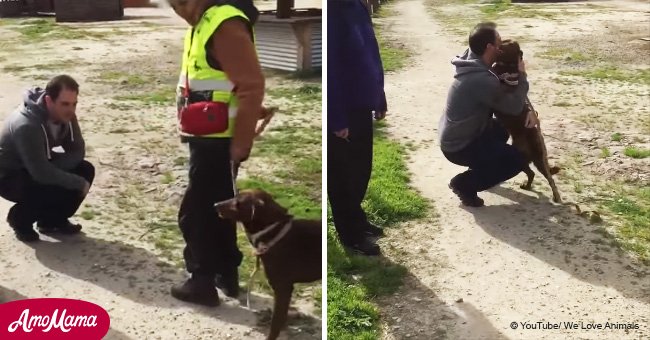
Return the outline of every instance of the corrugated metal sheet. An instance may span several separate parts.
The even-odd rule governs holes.
[[[298,69],[298,58],[299,44],[291,26],[287,23],[275,22],[260,22],[255,26],[256,38],[256,45],[260,62],[262,67],[267,68],[289,71],[294,71]]]
[[[316,68],[322,68],[322,23],[313,23],[312,26],[311,45],[312,43],[312,54],[311,59],[312,57],[311,67]]]

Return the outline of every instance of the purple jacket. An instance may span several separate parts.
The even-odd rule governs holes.
[[[387,107],[384,89],[384,73],[378,45],[374,32],[370,16],[366,8],[360,0],[328,0],[328,19],[327,26],[328,34],[327,57],[327,99],[328,131],[334,132],[348,127],[348,117],[353,114],[368,114],[372,111],[386,111]]]

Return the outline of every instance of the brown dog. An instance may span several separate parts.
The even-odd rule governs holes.
[[[286,323],[294,283],[302,283],[313,282],[321,279],[322,257],[322,232],[321,221],[315,220],[299,220],[288,214],[287,210],[274,201],[271,195],[261,190],[247,190],[241,192],[233,199],[215,204],[218,214],[223,218],[237,221],[242,223],[248,238],[262,262],[268,281],[274,292],[274,306],[271,324],[271,329],[267,340],[275,340]]]
[[[553,201],[557,203],[561,203],[561,197],[552,176],[560,171],[560,167],[550,167],[548,161],[546,148],[542,134],[539,126],[535,128],[525,128],[526,115],[530,112],[537,114],[527,97],[522,114],[515,116],[503,114],[495,112],[495,116],[503,125],[512,137],[512,145],[516,147],[519,151],[523,153],[528,163],[532,162],[549,183],[553,193]],[[492,70],[505,85],[516,86],[519,78],[518,67],[519,60],[523,57],[523,52],[517,42],[512,40],[503,40],[501,48],[502,53],[497,57],[497,61],[493,66]],[[522,189],[530,190],[535,174],[527,164],[523,171],[524,171],[528,177],[527,182],[521,185]]]

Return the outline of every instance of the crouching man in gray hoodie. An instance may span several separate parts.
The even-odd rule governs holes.
[[[526,76],[523,60],[519,64],[520,78],[517,88],[513,91],[500,83],[499,79],[490,69],[500,51],[501,39],[494,23],[483,23],[477,25],[469,36],[469,49],[461,56],[454,59],[452,63],[456,68],[455,79],[449,91],[445,111],[440,121],[439,131],[441,148],[446,158],[455,164],[470,168],[453,178],[449,186],[465,206],[479,207],[484,205],[484,201],[477,196],[477,192],[483,191],[513,177],[523,170],[525,162],[523,155],[514,147],[508,144],[509,134],[493,116],[494,112],[513,115],[522,114],[529,86]],[[538,123],[537,116],[530,114],[526,121],[526,126],[533,129]]]
[[[30,89],[25,93],[23,105],[6,118],[0,137],[0,196],[15,203],[9,211],[7,221],[14,230],[17,238],[24,242],[39,241],[39,234],[32,228],[35,221],[41,233],[60,233],[71,234],[78,233],[81,229],[80,225],[70,223],[68,218],[73,216],[86,196],[95,175],[95,170],[92,164],[85,160],[85,145],[76,116],[76,109],[79,86],[75,80],[68,76],[62,75],[54,78],[48,83],[45,90],[38,88]]]

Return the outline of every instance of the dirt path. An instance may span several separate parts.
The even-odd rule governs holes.
[[[222,305],[217,308],[196,307],[173,299],[169,294],[170,285],[183,281],[187,275],[179,262],[183,243],[177,231],[175,216],[186,178],[187,150],[178,141],[173,119],[173,92],[185,23],[168,8],[127,9],[125,21],[60,26],[40,20],[0,22],[0,72],[4,73],[0,86],[0,114],[3,118],[19,104],[24,90],[33,85],[44,86],[44,82],[55,74],[66,73],[74,76],[82,86],[78,111],[86,142],[88,159],[95,164],[97,175],[90,194],[75,219],[83,224],[85,234],[57,239],[41,236],[42,242],[29,245],[18,242],[3,219],[12,203],[0,199],[0,303],[23,298],[57,297],[88,300],[104,307],[111,317],[111,329],[106,339],[264,339],[268,327],[259,324],[261,315],[245,308],[245,302],[222,297]],[[297,322],[309,324],[308,331],[294,324],[283,336],[295,339],[320,339],[320,320],[311,313],[315,306],[296,297],[294,304],[308,315]],[[273,306],[269,295],[253,293],[252,308],[262,310]],[[139,237],[153,226],[159,228],[143,238]],[[39,33],[55,30],[46,40]],[[251,250],[245,246],[241,249],[248,258]],[[294,119],[304,119],[304,115],[295,112]],[[280,118],[272,127],[282,123]],[[26,34],[35,36],[27,40]]]
[[[479,209],[464,209],[447,186],[450,179],[463,169],[448,162],[439,150],[436,130],[453,74],[450,59],[466,48],[447,35],[431,17],[421,0],[404,0],[394,7],[397,16],[384,19],[385,31],[415,53],[406,70],[387,76],[386,85],[389,107],[390,132],[397,141],[413,143],[416,147],[409,155],[413,186],[433,202],[438,215],[436,223],[410,223],[392,231],[384,242],[389,258],[408,267],[410,274],[403,289],[385,302],[386,338],[448,339],[552,339],[569,338],[592,339],[640,339],[650,337],[650,271],[626,255],[603,245],[595,227],[563,206],[556,206],[549,203],[550,189],[540,181],[536,183],[539,194],[521,191],[514,179],[482,194],[487,206]],[[535,330],[511,329],[511,322],[565,322],[602,323],[639,323],[639,330],[578,330],[554,329]],[[546,105],[540,103],[538,109],[541,113]],[[534,93],[544,92],[539,87]],[[515,179],[521,182],[523,174]]]

